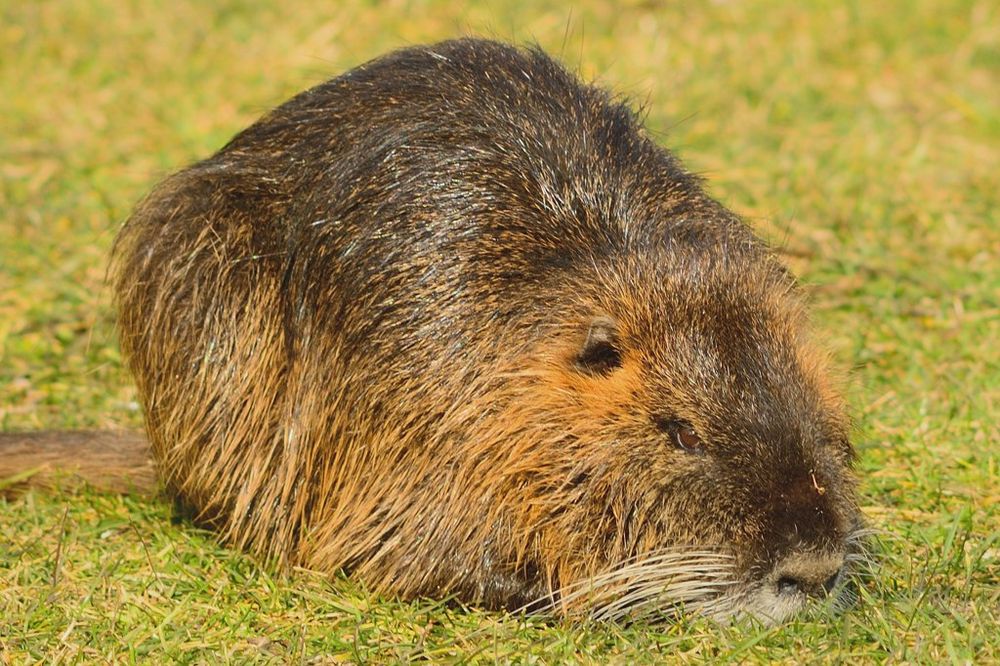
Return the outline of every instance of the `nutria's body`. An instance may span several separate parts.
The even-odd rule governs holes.
[[[682,602],[722,614],[744,610],[779,618],[837,580],[858,525],[845,416],[820,354],[810,347],[794,283],[770,252],[735,215],[710,198],[672,156],[645,137],[635,116],[599,89],[582,85],[542,53],[472,39],[395,52],[297,96],[237,136],[217,154],[165,180],[137,209],[118,238],[114,276],[122,344],[146,410],[147,429],[165,486],[230,541],[254,552],[322,571],[346,569],[379,590],[406,596],[451,594],[485,606],[514,608],[540,599],[568,612],[585,607],[604,617]]]

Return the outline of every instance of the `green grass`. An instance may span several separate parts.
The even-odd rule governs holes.
[[[77,0],[0,3],[0,429],[139,426],[135,391],[120,364],[104,273],[109,245],[131,206],[162,175],[210,152],[268,108],[294,93],[388,49],[471,32],[520,41],[535,39],[588,78],[597,78],[645,104],[651,129],[709,182],[711,191],[784,249],[788,262],[813,292],[815,318],[843,365],[852,369],[851,394],[866,516],[882,533],[878,574],[864,581],[859,607],[838,617],[806,618],[779,628],[719,627],[698,620],[660,627],[545,624],[430,602],[404,603],[370,597],[357,583],[294,572],[288,576],[226,548],[172,515],[169,503],[91,494],[30,494],[0,505],[0,662],[394,662],[422,656],[437,660],[628,663],[666,661],[999,662],[1000,649],[1000,246],[1000,8],[990,0],[859,2],[584,2],[569,11],[564,3],[490,1],[463,8],[444,0],[386,2]]]

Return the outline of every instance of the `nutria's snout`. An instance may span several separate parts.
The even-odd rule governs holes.
[[[726,617],[750,615],[768,623],[779,622],[811,604],[833,602],[832,608],[840,608],[848,590],[845,583],[852,575],[852,566],[863,546],[860,514],[854,501],[853,482],[844,469],[838,474],[810,472],[804,479],[780,484],[781,490],[772,490],[769,506],[757,523],[765,527],[761,540],[755,543],[735,541],[734,546],[745,554],[756,553],[757,558],[738,579],[743,579],[712,605],[713,614]]]

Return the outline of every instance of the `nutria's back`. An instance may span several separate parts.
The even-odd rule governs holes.
[[[544,597],[568,609],[586,602],[605,610],[685,602],[725,613],[743,608],[780,616],[839,575],[857,525],[844,413],[821,356],[808,343],[793,282],[767,249],[736,216],[705,195],[696,179],[645,136],[635,115],[600,89],[584,86],[542,53],[479,40],[461,40],[392,53],[299,95],[238,135],[216,155],[167,179],[138,207],[117,241],[115,279],[122,343],[146,408],[147,429],[167,486],[228,539],[250,550],[316,569],[354,571],[377,589],[404,594],[451,594],[486,605],[513,607]]]

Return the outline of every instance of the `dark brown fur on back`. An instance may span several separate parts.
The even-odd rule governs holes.
[[[805,552],[842,560],[857,522],[845,417],[822,356],[811,347],[792,280],[741,220],[705,194],[698,181],[645,135],[635,114],[602,90],[582,84],[542,53],[479,40],[461,40],[392,53],[299,95],[238,135],[217,154],[167,179],[138,207],[117,241],[114,277],[122,344],[146,408],[147,430],[166,486],[230,541],[257,553],[320,570],[347,569],[383,592],[458,596],[490,606],[514,607],[543,597],[572,607],[574,586],[596,579],[632,587],[669,553],[687,551],[741,595]],[[676,444],[677,428],[692,428],[701,441],[689,450]],[[638,561],[648,568],[614,577]]]

